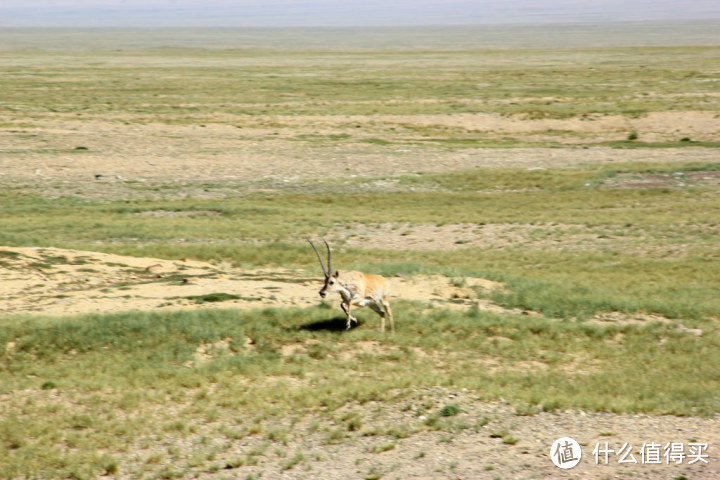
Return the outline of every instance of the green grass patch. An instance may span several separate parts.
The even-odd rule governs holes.
[[[8,192],[0,196],[4,214],[0,219],[0,242],[9,245],[58,246],[168,259],[191,258],[212,261],[228,261],[244,267],[277,266],[317,271],[317,260],[303,238],[336,234],[356,224],[414,224],[457,224],[476,226],[479,236],[485,227],[502,226],[510,235],[516,228],[524,246],[509,243],[501,248],[468,247],[458,251],[367,249],[334,245],[336,265],[341,269],[357,269],[389,276],[439,273],[452,277],[484,277],[504,282],[508,289],[491,294],[492,300],[505,306],[538,311],[550,317],[587,319],[600,312],[648,313],[700,323],[720,315],[720,302],[714,293],[720,288],[720,268],[713,267],[718,261],[716,245],[718,197],[715,183],[691,183],[671,190],[655,188],[616,189],[608,187],[621,179],[653,174],[688,177],[697,172],[718,172],[718,164],[647,162],[546,170],[482,169],[449,174],[415,175],[398,178],[399,191],[370,193],[351,189],[347,192],[255,194],[219,200],[125,201],[94,203],[75,198],[50,199]],[[136,214],[147,211],[214,211],[221,215],[201,216],[148,217]],[[81,264],[88,261],[49,255],[35,266],[45,268],[68,263]],[[372,203],[373,209],[356,208]],[[243,241],[238,241],[238,231],[243,232]]]
[[[441,409],[440,414],[441,415],[447,417],[456,415],[462,411],[462,410],[458,405],[454,404],[448,404]]]
[[[85,117],[101,116],[131,123],[206,124],[220,108],[226,114],[251,117],[266,115],[327,115],[329,103],[334,115],[400,115],[490,112],[538,119],[563,118],[591,113],[639,116],[652,111],[718,110],[718,99],[710,94],[714,73],[706,66],[718,63],[718,47],[681,47],[673,48],[611,48],[460,50],[407,49],[357,52],[249,50],[242,53],[217,49],[170,49],[115,51],[111,53],[75,52],[70,66],[51,53],[4,52],[2,59],[6,66],[4,111],[11,115],[22,114],[18,121],[5,124],[12,128],[28,128],[46,115],[56,113],[81,113]],[[32,60],[31,74],[19,67],[29,56]],[[334,143],[341,132],[323,136]],[[66,149],[63,154],[84,150]],[[89,94],[97,101],[87,102]]]
[[[597,168],[537,171],[510,169],[482,169],[468,172],[400,178],[400,182],[409,191],[383,192],[256,194],[245,197],[219,200],[128,201],[93,204],[73,198],[51,200],[12,193],[0,195],[0,202],[6,214],[0,220],[0,241],[9,245],[96,245],[96,249],[130,251],[132,245],[142,244],[147,254],[156,249],[161,257],[163,251],[196,251],[196,258],[231,258],[234,253],[253,250],[237,243],[237,231],[243,231],[243,238],[278,242],[277,254],[265,261],[287,262],[288,256],[281,253],[283,240],[343,227],[333,218],[350,218],[359,223],[407,222],[414,223],[474,223],[480,225],[491,223],[559,223],[591,225],[626,225],[660,226],[676,225],[681,218],[685,223],[714,224],[712,212],[716,206],[715,187],[699,185],[671,191],[664,189],[613,189],[599,188],[605,179],[627,171],[642,172],[642,165],[631,168]],[[216,216],[143,217],[134,213],[155,210],[180,211],[200,210],[221,212]],[[669,164],[664,167],[682,173],[698,166]],[[416,186],[430,187],[440,191],[413,191]],[[373,209],[358,209],[356,205],[373,204]],[[330,210],[334,213],[331,220],[326,214]],[[206,245],[211,238],[214,245]]]
[[[183,298],[185,298],[199,304],[206,303],[212,303],[240,299],[241,297],[237,295],[224,293],[211,293],[213,294],[208,294],[196,296],[187,296]]]
[[[717,335],[692,336],[664,323],[604,326],[534,317],[489,314],[475,310],[463,313],[434,309],[399,301],[393,305],[398,326],[396,334],[382,336],[380,352],[359,362],[334,355],[282,355],[284,345],[321,344],[330,352],[354,350],[356,343],[380,338],[378,331],[313,328],[335,318],[326,308],[290,309],[181,311],[166,313],[141,312],[61,318],[14,317],[1,320],[0,346],[14,341],[14,351],[0,355],[0,390],[6,400],[0,410],[0,444],[6,459],[0,466],[0,476],[9,477],[28,475],[30,462],[45,476],[96,476],[107,470],[132,468],[118,461],[129,446],[160,431],[169,438],[193,437],[198,427],[227,431],[228,423],[242,411],[262,412],[262,418],[271,419],[304,412],[333,411],[352,402],[382,401],[394,405],[418,388],[441,386],[469,389],[488,401],[502,398],[519,405],[553,405],[557,409],[576,407],[599,411],[688,415],[712,415],[720,412],[717,394],[720,385],[713,353],[720,347]],[[186,366],[200,346],[224,340],[229,347],[195,368]],[[452,431],[466,427],[453,420],[460,407],[450,404],[439,411],[431,428]],[[274,442],[292,434],[290,430],[258,424],[256,432]],[[450,355],[458,361],[438,363],[434,360]],[[290,469],[302,461],[295,455],[286,465]],[[427,354],[421,356],[402,353],[420,348]],[[489,359],[501,368],[482,368]],[[353,434],[353,429],[343,424],[342,435]],[[253,434],[252,424],[247,423],[246,434]],[[509,341],[491,342],[500,335]],[[164,463],[162,452],[156,467]]]
[[[720,142],[710,141],[693,141],[686,138],[679,139],[675,142],[645,142],[634,140],[626,140],[603,142],[598,144],[620,149],[654,148],[666,149],[669,148],[687,148],[692,147],[715,148],[720,147]]]

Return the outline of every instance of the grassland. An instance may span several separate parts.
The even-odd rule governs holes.
[[[618,113],[638,115],[654,111],[677,110],[717,110],[717,98],[709,92],[707,83],[715,81],[714,72],[701,69],[703,64],[717,61],[716,47],[680,47],[676,48],[594,49],[563,52],[558,50],[427,52],[361,52],[351,53],[234,51],[204,52],[183,51],[177,57],[156,51],[71,54],[24,53],[20,64],[17,53],[3,53],[7,93],[5,110],[27,110],[30,118],[51,112],[101,116],[110,120],[122,113],[160,117],[165,121],[201,121],[219,110],[233,114],[324,114],[332,104],[332,114],[417,114],[478,112],[523,113],[544,117],[560,117],[588,113]],[[422,104],[417,100],[433,100]]]
[[[343,227],[338,218],[350,217],[361,223],[413,222],[532,225],[546,226],[537,245],[489,250],[470,247],[451,251],[371,250],[345,246],[337,256],[346,268],[361,268],[386,274],[442,273],[452,278],[483,277],[503,282],[507,290],[482,295],[502,306],[540,313],[532,317],[494,314],[475,309],[459,313],[396,300],[397,335],[382,337],[368,326],[348,333],[336,328],[345,322],[328,308],[152,314],[139,312],[66,318],[4,318],[0,344],[14,346],[2,356],[3,438],[12,461],[5,466],[4,476],[22,475],[31,457],[42,465],[42,476],[88,476],[120,468],[129,475],[184,475],[225,466],[234,450],[227,437],[264,439],[271,444],[304,431],[277,421],[294,416],[300,421],[321,414],[328,443],[347,438],[340,408],[374,402],[397,405],[410,401],[418,390],[437,386],[474,391],[482,402],[505,398],[521,412],[581,408],[599,411],[713,416],[719,411],[717,365],[719,302],[714,294],[720,286],[716,241],[717,186],[694,185],[669,189],[611,189],[604,182],[626,172],[641,176],[648,165],[615,170],[501,171],[432,175],[399,180],[403,184],[427,186],[426,192],[289,194],[258,194],[235,199],[205,201],[93,202],[6,195],[2,225],[4,244],[53,245],[163,258],[185,257],[234,262],[241,266],[291,266],[316,271],[313,253],[295,236],[332,234]],[[187,439],[225,438],[225,445],[154,453],[151,438],[156,431],[168,432],[171,444]],[[193,211],[219,211],[215,216],[149,218],[137,215],[144,211]],[[554,248],[569,225],[592,236],[575,247]],[[715,165],[652,165],[651,172],[714,171]],[[613,312],[656,321],[597,323],[591,319]],[[416,418],[428,415],[419,407],[408,435],[437,427]],[[125,452],[137,451],[137,442],[146,443],[146,460],[127,461]],[[206,344],[213,361],[195,364],[197,349]],[[357,212],[356,205],[370,200],[380,206],[372,212]],[[363,353],[362,344],[381,340],[379,352]],[[249,419],[237,412],[254,411]],[[369,422],[358,412],[356,422]]]
[[[230,262],[239,268],[288,267],[314,274],[318,266],[302,237],[322,235],[332,240],[340,266],[392,275],[441,274],[461,285],[469,276],[501,281],[503,289],[474,293],[511,313],[434,308],[423,302],[393,299],[398,333],[381,337],[367,312],[358,328],[345,332],[335,310],[324,304],[309,308],[118,313],[63,317],[5,315],[0,320],[0,478],[176,478],[262,475],[267,466],[310,476],[331,460],[313,450],[360,443],[365,456],[378,458],[423,435],[438,431],[448,444],[463,433],[502,439],[507,449],[529,444],[491,414],[479,414],[476,403],[505,401],[517,417],[577,409],[592,412],[714,417],[720,412],[718,206],[717,132],[691,121],[719,114],[715,47],[381,52],[144,50],[72,53],[2,52],[4,103],[0,108],[3,191],[0,195],[0,245],[49,246],[149,257]],[[250,150],[261,152],[260,163],[368,155],[386,155],[388,168],[355,176],[351,160],[344,179],[302,176],[224,179],[212,158],[240,156]],[[457,157],[530,146],[550,156],[558,151],[581,160],[531,169],[506,164],[397,174],[391,165],[399,147],[450,163]],[[466,115],[530,122],[565,121],[585,125],[611,117],[623,120],[610,129],[554,131],[552,122],[507,134],[469,124],[437,121]],[[161,164],[175,142],[188,147],[182,157],[210,172],[177,182],[174,171],[157,171],[151,181],[134,178],[130,159]],[[425,226],[454,226],[474,239],[456,241],[451,248],[415,248],[407,241]],[[647,155],[645,161],[582,162],[584,152],[628,149]],[[682,132],[664,125],[635,133],[638,120],[676,114],[688,121]],[[366,478],[392,476],[392,466],[358,462],[356,473]],[[111,168],[123,175],[112,186],[91,176]],[[63,174],[59,163],[83,171],[88,178]],[[484,232],[500,229],[507,239],[499,242]],[[23,165],[42,165],[41,174],[23,171]],[[232,141],[216,134],[232,127]],[[182,137],[192,129],[213,134]],[[448,401],[447,391],[465,392]],[[436,476],[453,475],[451,465]]]

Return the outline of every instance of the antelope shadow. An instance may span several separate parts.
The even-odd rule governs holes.
[[[346,326],[347,318],[344,316],[337,316],[333,318],[324,320],[319,320],[304,324],[298,327],[299,330],[310,331],[329,331],[336,332],[347,331]],[[363,323],[360,319],[358,324],[353,323],[350,329],[355,328]]]

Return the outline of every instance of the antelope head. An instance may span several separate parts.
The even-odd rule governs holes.
[[[309,238],[307,239],[317,256],[325,278],[323,287],[319,292],[320,298],[324,298],[330,293],[334,292],[336,288],[337,279],[340,274],[336,271],[333,275],[331,268],[331,251],[327,242],[323,238],[327,251],[327,269],[325,266],[320,254],[317,249]]]

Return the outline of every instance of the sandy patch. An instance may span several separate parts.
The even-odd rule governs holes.
[[[31,313],[53,315],[69,315],[87,313],[108,313],[133,310],[160,310],[217,308],[306,307],[320,303],[318,293],[322,279],[309,277],[303,272],[286,269],[258,269],[250,270],[183,259],[171,260],[132,257],[85,251],[51,248],[0,247],[0,277],[4,295],[0,301],[0,311],[4,314]],[[436,276],[391,277],[391,298],[421,301],[441,306],[465,309],[478,304],[477,288],[491,290],[502,287],[497,282],[476,278],[462,278],[462,284],[455,285],[452,279]],[[328,300],[339,305],[339,297]]]

